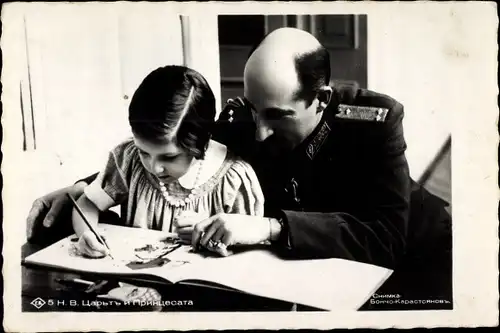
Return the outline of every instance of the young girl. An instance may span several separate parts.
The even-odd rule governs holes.
[[[225,146],[211,139],[211,129],[215,123],[215,98],[206,80],[197,71],[181,66],[166,66],[155,70],[146,77],[135,92],[129,107],[129,121],[134,137],[122,143],[111,151],[106,165],[95,181],[86,188],[78,203],[92,225],[98,224],[98,213],[117,205],[125,205],[126,216],[122,216],[126,226],[154,229],[169,232],[176,232],[175,220],[182,212],[194,212],[207,217],[221,212],[263,216],[264,207],[263,194],[254,171],[251,166],[228,151]],[[73,211],[73,228],[79,238],[79,250],[90,257],[102,257],[107,249],[98,242],[78,213]]]

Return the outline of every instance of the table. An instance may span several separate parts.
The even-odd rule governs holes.
[[[163,307],[162,311],[195,311],[199,312],[210,311],[319,311],[318,309],[277,300],[250,295],[226,290],[184,285],[175,285],[135,278],[124,279],[120,278],[120,282],[127,282],[139,286],[153,287],[161,294],[164,301],[176,301],[177,305]],[[82,274],[22,264],[22,311],[31,312],[68,311],[79,312],[102,311],[132,311],[125,307],[111,308],[92,306],[90,301],[83,302],[74,295],[62,289],[61,285],[55,279],[66,279],[79,278],[91,281],[95,281],[105,279],[110,281],[111,277],[94,274]],[[22,246],[22,259],[48,246],[27,243]],[[31,303],[39,297],[46,303],[39,308]],[[69,302],[74,299],[75,306]]]

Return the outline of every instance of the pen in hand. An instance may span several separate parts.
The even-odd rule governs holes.
[[[83,212],[80,208],[77,203],[72,196],[68,193],[67,194],[73,205],[83,220],[90,230],[101,244],[103,244],[108,250],[108,254],[113,260],[114,258],[111,254],[111,250],[106,241],[98,234],[94,228],[87,219]]]

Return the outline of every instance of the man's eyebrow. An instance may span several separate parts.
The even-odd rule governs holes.
[[[263,112],[266,116],[267,117],[274,118],[284,116],[295,115],[295,111],[290,109],[272,108],[267,108],[263,110]]]
[[[275,117],[273,118],[287,116],[291,115],[295,115],[296,112],[294,110],[290,109],[271,108],[267,108],[263,110],[263,112],[266,116]],[[247,98],[243,97],[244,102],[254,111],[257,112],[257,110],[254,106]]]

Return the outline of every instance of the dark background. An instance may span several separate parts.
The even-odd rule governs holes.
[[[332,80],[348,84],[356,82],[365,89],[367,85],[367,15],[362,15],[219,15],[218,20],[221,78],[221,100],[223,105],[230,97],[243,95],[243,76],[244,66],[252,46],[260,41],[264,35],[278,28],[285,27],[296,27],[307,31],[316,36],[321,43],[327,47],[331,55]]]

